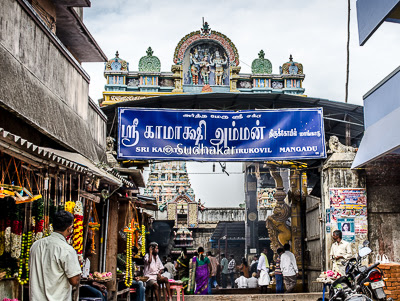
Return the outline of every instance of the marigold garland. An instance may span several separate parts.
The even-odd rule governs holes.
[[[125,283],[126,287],[130,287],[131,284],[133,280],[132,261],[132,234],[131,223],[130,223],[127,230],[127,235],[126,242],[127,240],[126,259],[126,268]]]
[[[74,212],[75,202],[71,201],[67,201],[65,204],[65,211],[67,211],[73,214],[74,214]]]
[[[144,256],[146,252],[145,241],[145,227],[146,226],[142,225],[142,231],[141,240],[142,238],[141,250],[142,256]]]

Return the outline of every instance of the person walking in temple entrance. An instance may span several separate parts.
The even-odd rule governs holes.
[[[282,271],[280,266],[281,260],[280,256],[284,253],[284,249],[282,248],[278,248],[277,251],[278,256],[277,257],[275,265],[275,272],[274,272],[276,284],[276,294],[283,293],[284,289],[283,288],[283,278]]]
[[[341,275],[345,275],[345,267],[342,263],[342,261],[351,258],[351,247],[350,243],[347,242],[342,239],[342,231],[336,229],[333,233],[332,238],[334,241],[331,248],[330,256],[333,262],[333,268],[332,270],[341,274]]]
[[[267,292],[267,288],[270,282],[269,271],[269,263],[267,257],[268,250],[265,246],[259,258],[258,267],[257,265],[258,275],[257,274],[258,278],[259,278],[258,283],[260,287],[260,292],[264,294],[264,289],[266,294]]]
[[[231,288],[234,288],[235,286],[235,280],[234,276],[236,269],[236,262],[234,258],[234,255],[230,255],[230,259],[231,258],[228,265],[228,270],[230,278]]]
[[[198,255],[192,259],[192,270],[193,268],[192,274],[195,278],[195,285],[196,285],[194,293],[197,295],[208,295],[208,288],[209,278],[212,272],[211,264],[209,258],[204,255],[204,248],[199,246],[198,251]]]
[[[67,301],[72,300],[72,286],[76,286],[79,282],[81,273],[81,269],[75,249],[67,243],[66,238],[72,234],[73,230],[73,222],[74,218],[72,214],[66,211],[62,210],[55,213],[53,224],[54,232],[49,236],[34,242],[30,250],[29,297],[30,301],[55,300],[63,300]]]
[[[290,246],[289,244],[285,244],[283,250],[284,248],[284,252],[281,256],[280,260],[280,267],[282,271],[284,284],[285,284],[286,289],[285,293],[291,293],[294,291],[296,284],[298,273],[298,269],[296,261],[294,254],[290,251]]]
[[[227,288],[227,280],[229,272],[228,269],[228,261],[226,257],[225,258],[225,254],[221,254],[221,272],[222,288]]]
[[[189,276],[189,267],[190,259],[187,253],[187,249],[183,246],[181,253],[181,255],[179,256],[175,265],[176,271],[177,269],[178,280],[181,280],[183,283],[185,291],[186,290],[188,286]]]
[[[249,268],[246,258],[243,257],[241,263],[241,265],[239,267],[239,271],[244,273],[244,277],[249,278],[250,274],[249,276]]]
[[[208,289],[210,295],[213,292],[211,291],[213,287],[218,288],[218,284],[216,278],[217,273],[219,264],[217,259],[215,258],[217,257],[212,256],[212,254],[209,250],[207,253],[207,257],[209,258],[211,265],[211,276],[209,279]]]
[[[258,256],[253,256],[253,259],[250,265],[250,270],[251,276],[253,273],[257,273],[258,260]]]

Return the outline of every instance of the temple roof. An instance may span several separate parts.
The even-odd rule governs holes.
[[[293,58],[291,54],[290,53],[289,61],[283,64],[281,68],[281,74],[303,74],[303,66],[301,63],[295,62],[294,63]]]
[[[252,68],[252,73],[255,74],[271,74],[272,72],[272,66],[271,62],[267,59],[264,58],[265,54],[266,53],[262,50],[261,50],[258,55],[259,56],[257,59],[253,60],[251,68]]]
[[[147,55],[142,57],[139,62],[139,72],[143,72],[156,73],[160,72],[161,68],[161,63],[158,57],[154,56],[153,55],[153,51],[151,47],[148,47],[147,51],[146,52]]]

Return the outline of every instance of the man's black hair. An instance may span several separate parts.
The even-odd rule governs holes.
[[[225,256],[224,252],[223,254],[222,252],[221,257],[224,258]]]
[[[335,235],[339,237],[341,240],[342,238],[342,231],[340,230],[335,230],[333,233],[333,235]]]
[[[207,251],[206,255],[207,253],[207,256],[212,256],[212,255],[211,251]]]
[[[138,254],[138,252],[139,252],[137,247],[135,246],[133,246],[132,249],[132,253]]]
[[[240,272],[240,276],[244,276],[244,272]]]
[[[290,244],[286,243],[283,247],[284,251],[290,251]]]
[[[230,258],[234,259],[234,255],[232,254],[231,253]]]
[[[59,210],[61,211],[56,212],[54,216],[53,223],[53,228],[55,231],[62,232],[64,231],[73,224],[74,218],[74,217],[70,212],[63,210]]]
[[[278,248],[277,250],[277,254],[280,254],[284,252],[284,249],[282,248]]]

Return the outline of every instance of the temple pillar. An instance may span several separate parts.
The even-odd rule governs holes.
[[[289,205],[285,203],[286,194],[284,191],[283,181],[279,169],[271,168],[270,172],[275,181],[276,189],[277,190],[273,197],[277,200],[272,216],[271,214],[267,219],[266,225],[268,230],[269,236],[271,243],[271,249],[276,253],[277,248],[281,247],[290,241],[292,236],[291,229],[287,223],[291,215],[291,209]]]
[[[322,234],[325,238],[325,260],[323,264],[325,270],[332,269],[332,263],[330,260],[330,253],[332,242],[332,232],[338,228],[337,218],[346,218],[355,219],[354,225],[356,225],[360,217],[351,217],[353,209],[349,210],[345,209],[337,209],[331,206],[330,189],[335,188],[350,188],[357,189],[366,187],[366,182],[365,175],[358,170],[352,170],[350,169],[356,153],[354,148],[342,145],[336,137],[332,136],[329,142],[330,151],[331,155],[324,163],[321,177],[321,181],[323,186],[322,205],[322,213],[324,225]],[[352,249],[352,253],[355,254],[362,242],[368,238],[367,234],[365,229],[365,233],[357,233],[355,236],[355,242],[351,243]],[[338,203],[341,207],[345,207],[341,204],[345,203],[344,199]],[[343,194],[338,197],[344,197]],[[360,210],[355,208],[355,211]]]
[[[305,227],[305,223],[304,210],[303,210],[307,194],[307,177],[306,173],[298,170],[290,170],[290,184],[289,203],[291,203],[291,220],[292,236],[291,241],[292,251],[294,254],[299,265],[302,259],[302,240],[304,239]]]
[[[245,200],[246,208],[245,231],[245,237],[246,255],[249,254],[255,255],[259,253],[258,247],[258,219],[257,196],[257,178],[255,172],[256,168],[254,164],[245,165],[246,170],[245,179]]]

